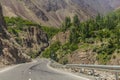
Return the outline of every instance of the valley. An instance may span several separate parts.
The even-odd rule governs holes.
[[[0,8],[0,67],[3,67],[7,65],[29,62],[33,59],[37,57],[38,58],[50,58],[54,60],[59,63],[64,64],[72,63],[75,64],[92,64],[115,65],[120,65],[120,60],[119,56],[120,50],[120,11],[119,7],[120,3],[119,0],[64,0],[8,0],[0,0],[1,5]]]

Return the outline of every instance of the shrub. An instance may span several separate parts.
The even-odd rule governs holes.
[[[60,30],[60,29],[52,27],[50,27],[42,26],[42,28],[41,26],[42,30],[46,32],[50,40],[55,34],[57,34]]]

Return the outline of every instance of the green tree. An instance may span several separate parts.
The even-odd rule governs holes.
[[[75,15],[73,18],[73,26],[75,26],[77,30],[79,30],[80,22],[79,17],[78,19],[78,15]]]
[[[71,24],[71,18],[70,17],[66,17],[65,20],[65,21],[62,26],[62,29],[65,33],[66,30],[70,28]]]

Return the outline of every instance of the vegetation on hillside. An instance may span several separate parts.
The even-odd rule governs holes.
[[[41,26],[41,29],[46,32],[49,38],[50,39],[59,32],[60,32],[60,29],[52,27],[45,26]]]
[[[68,30],[70,31],[70,35],[69,42],[64,45],[61,45],[58,50],[55,51],[57,52],[53,52],[57,55],[55,57],[59,58],[56,60],[58,61],[64,58],[67,54],[71,53],[79,48],[85,49],[83,48],[86,48],[81,46],[84,45],[85,44],[92,45],[94,46],[90,49],[97,54],[97,59],[100,64],[107,64],[111,58],[112,54],[115,53],[120,53],[120,11],[116,12],[114,12],[106,16],[102,16],[98,15],[95,19],[89,19],[88,21],[84,22],[80,22],[80,21],[77,15],[76,14],[73,18],[73,22],[70,17],[66,17],[65,21],[62,26],[62,31],[64,32]],[[46,56],[44,55],[48,54],[48,52],[48,48],[43,54],[45,58]],[[53,51],[51,50],[55,48],[56,47],[51,47],[53,48],[49,48],[49,51]],[[51,54],[50,52],[49,55],[53,54],[52,52]],[[81,44],[83,44],[82,45],[78,45]],[[88,47],[87,45],[86,47]],[[66,62],[66,59],[65,60]]]
[[[42,26],[38,24],[31,21],[25,20],[19,17],[13,18],[5,17],[5,21],[6,21],[8,27],[8,31],[13,34],[19,39],[18,34],[25,28],[23,27],[28,27],[33,26],[38,27],[45,31],[50,39],[56,34],[61,31],[63,32],[70,31],[70,35],[68,43],[62,44],[58,41],[59,42],[55,42],[48,47],[42,54],[42,56],[47,58],[51,58],[59,62],[64,64],[68,62],[66,56],[70,54],[71,54],[78,49],[87,49],[87,47],[91,47],[90,48],[93,52],[97,54],[97,56],[96,58],[100,64],[107,64],[111,58],[111,57],[113,54],[114,53],[120,53],[120,11],[116,11],[106,16],[102,16],[98,15],[95,19],[90,19],[85,22],[80,22],[80,21],[77,15],[74,16],[72,20],[70,17],[66,17],[65,21],[64,22],[62,25],[62,29],[61,30],[59,29],[50,27]],[[116,58],[115,56],[114,58]]]
[[[7,29],[10,34],[11,32],[11,34],[15,39],[18,44],[22,46],[24,45],[22,41],[23,41],[23,37],[27,37],[32,34],[26,34],[26,30],[30,30],[31,32],[30,28],[33,27],[37,27],[37,29],[40,29],[41,31],[41,29],[46,33],[49,38],[49,39],[53,37],[53,36],[59,32],[59,29],[45,26],[42,26],[38,24],[31,21],[26,20],[19,17],[14,17],[8,18],[10,17],[5,17],[5,20],[7,25]],[[32,51],[31,49],[30,53],[27,54],[32,58],[36,58],[36,55],[40,54],[39,53],[39,51],[38,50],[34,50]],[[30,40],[32,44],[32,42],[34,41]],[[43,43],[39,44],[37,45],[43,45],[41,44]],[[36,35],[38,34],[34,35],[37,37]],[[26,43],[29,44],[31,43]],[[39,40],[38,42],[40,42]],[[30,44],[29,46],[31,46]],[[24,34],[26,35],[23,35]]]
[[[32,21],[27,20],[23,19],[20,17],[14,17],[8,18],[10,17],[5,17],[5,20],[8,27],[8,31],[11,33],[16,35],[17,37],[18,35],[18,33],[22,31],[23,31],[24,28],[34,26],[34,27],[38,27],[47,33],[48,37],[51,38],[52,37],[60,31],[61,30],[56,28],[45,26],[41,26],[40,24],[32,22]]]

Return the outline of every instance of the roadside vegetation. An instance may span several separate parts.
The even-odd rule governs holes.
[[[74,16],[72,20],[70,17],[66,17],[66,18],[63,24],[62,25],[62,32],[66,32],[68,29],[70,32],[70,37],[68,43],[67,43],[63,45],[59,45],[59,47],[53,52],[55,53],[49,52],[53,49],[57,47],[52,45],[43,53],[44,57],[48,57],[52,58],[57,61],[63,63],[63,64],[67,62],[66,56],[67,54],[71,54],[76,50],[80,48],[80,49],[84,49],[83,50],[92,45],[91,49],[95,54],[96,52],[97,56],[96,58],[100,65],[101,64],[107,64],[111,58],[114,52],[115,53],[120,53],[120,11],[115,12],[108,14],[110,15],[104,16],[99,15],[94,19],[90,19],[84,22],[80,22],[80,21],[77,15]],[[51,57],[50,56],[50,55],[55,54],[55,56]],[[62,59],[64,59],[66,60],[61,62]],[[82,46],[84,45],[88,45],[86,46]],[[83,45],[79,45],[80,44],[81,44]],[[50,47],[52,46],[52,48]],[[49,54],[49,57],[48,55]]]

